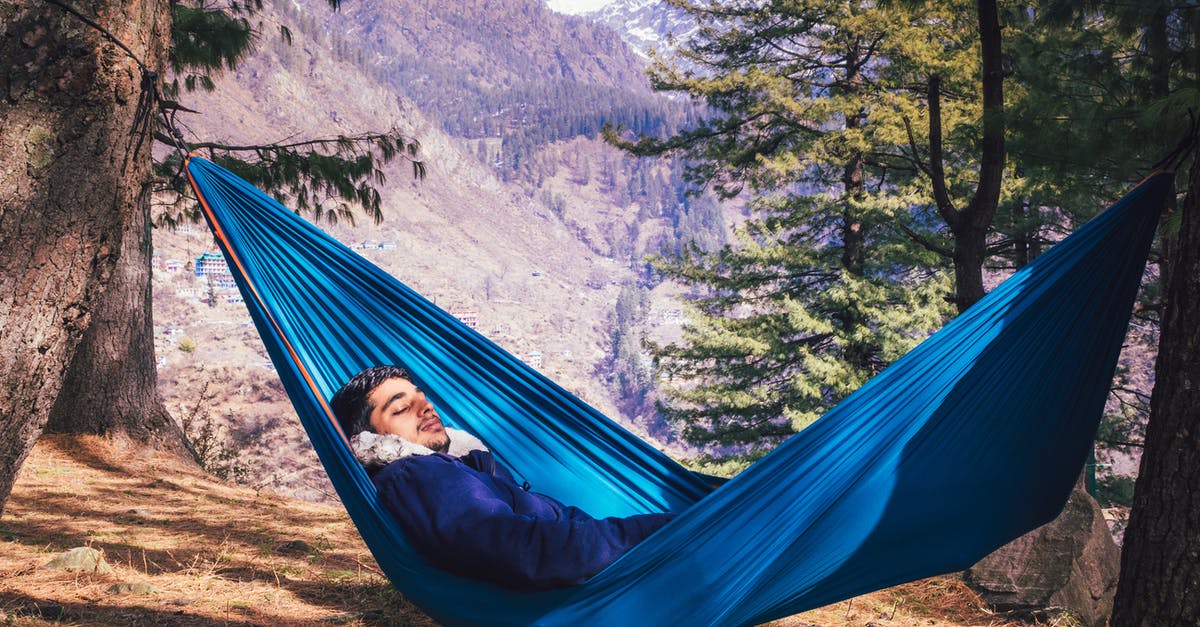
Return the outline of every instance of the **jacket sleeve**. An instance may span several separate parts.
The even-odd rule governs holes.
[[[456,466],[456,462],[434,455],[394,462],[373,478],[382,501],[398,520],[409,541],[436,566],[460,575],[482,579],[520,590],[538,590],[579,584],[604,568],[672,518],[673,514],[650,514],[621,518],[594,519],[580,510],[553,502],[560,508],[552,518],[521,515],[480,478]]]

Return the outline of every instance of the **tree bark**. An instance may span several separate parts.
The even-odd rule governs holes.
[[[842,232],[842,263],[847,272],[856,276],[863,276],[865,265],[866,226],[862,219],[859,206],[865,195],[865,155],[857,151],[850,155],[843,167],[842,177],[844,200]],[[856,95],[862,89],[863,77],[859,67],[861,63],[861,52],[857,46],[849,46],[845,52],[845,76],[843,89],[847,94]],[[848,131],[861,128],[866,118],[866,112],[861,109],[845,117],[845,124]]]
[[[158,392],[153,333],[152,306],[150,212],[149,194],[143,194],[127,217],[121,237],[120,252],[110,284],[94,307],[91,324],[80,342],[66,372],[62,388],[53,406],[45,431],[49,433],[80,433],[123,437],[186,455],[183,433],[168,412]]]
[[[996,0],[978,0],[977,4],[981,49],[982,123],[980,177],[975,194],[955,224],[951,224],[955,245],[954,257],[956,288],[956,305],[961,313],[986,295],[982,275],[982,267],[986,257],[986,237],[997,211],[1005,162],[1005,133],[1001,28]]]
[[[0,0],[0,137],[0,475],[0,513],[27,453],[42,431],[63,382],[63,374],[93,318],[98,301],[112,281],[125,245],[122,233],[133,210],[145,196],[150,172],[150,125],[138,116],[143,76],[135,61],[95,30],[51,3]],[[83,13],[111,27],[114,35],[150,63],[161,59],[168,35],[168,4],[154,0],[109,0],[76,7]]]
[[[1182,219],[1177,242],[1168,242],[1165,303],[1150,414],[1129,523],[1125,532],[1120,576],[1111,626],[1200,625],[1200,489],[1200,373],[1200,156],[1194,156],[1189,177],[1189,188],[1180,209]]]
[[[961,314],[986,294],[982,274],[982,267],[987,255],[986,240],[998,207],[1005,162],[1005,132],[1001,28],[996,0],[977,0],[981,54],[982,121],[979,178],[974,195],[964,208],[958,210],[951,199],[943,163],[942,129],[940,100],[941,90],[940,78],[934,74],[928,78],[927,97],[929,109],[929,173],[936,209],[953,236],[954,246],[952,254],[955,285],[954,303]]]
[[[987,256],[986,238],[989,227],[985,226],[981,228],[972,225],[970,220],[962,220],[965,224],[956,229],[952,228],[954,246],[952,259],[954,268],[955,288],[954,302],[960,314],[987,295],[983,280],[982,268]]]
[[[108,288],[95,304],[91,324],[83,336],[66,371],[62,388],[53,406],[45,431],[49,433],[78,433],[125,437],[185,455],[184,435],[167,410],[158,391],[153,329],[153,296],[151,278],[152,236],[151,197],[147,186],[125,215],[114,271]],[[157,17],[156,32],[168,32],[170,13],[163,11]],[[151,57],[160,66],[162,50],[156,50]]]

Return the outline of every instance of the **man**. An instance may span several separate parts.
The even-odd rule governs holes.
[[[331,407],[359,459],[370,472],[382,502],[396,518],[409,541],[437,567],[464,576],[486,580],[519,590],[540,590],[579,584],[605,567],[671,519],[673,514],[650,514],[619,518],[595,519],[583,511],[517,484],[510,473],[501,467],[478,439],[463,431],[444,427],[436,410],[403,367],[380,365],[360,372],[332,397]]]

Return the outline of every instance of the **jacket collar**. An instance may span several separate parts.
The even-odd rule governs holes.
[[[436,453],[432,449],[391,434],[376,434],[366,430],[351,437],[350,442],[352,450],[359,461],[369,470],[379,469],[396,460],[416,455],[430,455]],[[446,431],[449,437],[450,444],[447,454],[454,457],[461,457],[475,450],[487,451],[486,446],[477,438],[468,432],[447,427]]]

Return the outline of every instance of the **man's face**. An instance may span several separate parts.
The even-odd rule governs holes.
[[[446,452],[449,445],[449,438],[437,412],[421,390],[408,380],[400,378],[389,378],[372,391],[367,399],[371,407],[370,424],[375,433],[396,435],[436,451]]]

